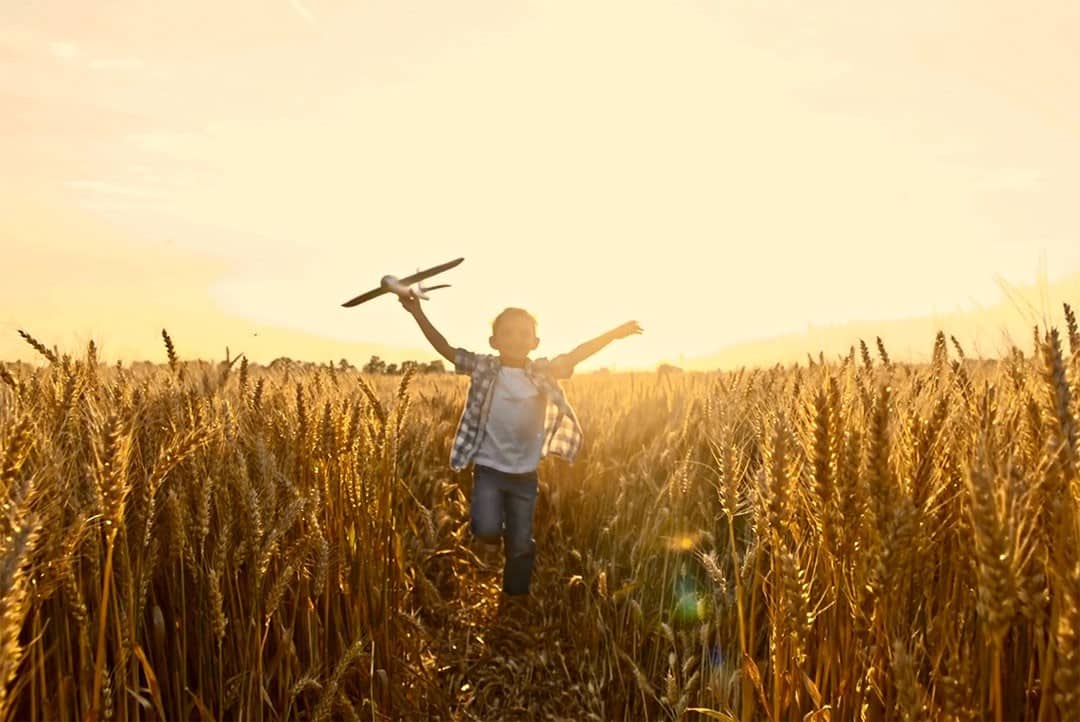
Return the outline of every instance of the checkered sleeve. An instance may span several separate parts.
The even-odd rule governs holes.
[[[477,363],[478,355],[463,348],[456,348],[454,361],[455,365],[455,373],[459,374],[470,375],[476,367]]]

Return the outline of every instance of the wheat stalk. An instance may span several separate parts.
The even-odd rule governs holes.
[[[60,364],[60,360],[56,352],[47,348],[45,345],[36,339],[28,332],[19,328],[18,333],[23,339],[41,355],[49,361],[51,365],[56,365]]]

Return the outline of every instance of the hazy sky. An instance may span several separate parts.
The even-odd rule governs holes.
[[[48,2],[5,0],[0,6],[0,186],[6,202],[0,240],[0,357],[22,352],[15,327],[106,336],[115,352],[158,354],[157,328],[186,317],[190,352],[205,353],[235,329],[282,328],[347,341],[421,348],[422,336],[396,303],[386,299],[349,310],[338,305],[390,273],[400,275],[462,255],[467,261],[446,275],[453,288],[434,293],[428,314],[453,344],[484,348],[491,318],[505,305],[526,306],[540,318],[541,353],[555,354],[630,318],[640,319],[647,332],[602,352],[595,364],[628,366],[709,353],[736,342],[840,322],[925,315],[998,299],[997,278],[1030,282],[1042,263],[1051,278],[1080,271],[1080,9],[1075,1],[787,2],[713,0],[642,2],[239,0]],[[307,358],[303,345],[262,352]]]

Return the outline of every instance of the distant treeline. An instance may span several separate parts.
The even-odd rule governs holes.
[[[441,359],[428,362],[419,362],[411,360],[404,361],[399,365],[386,362],[377,355],[373,355],[361,369],[364,373],[379,374],[402,374],[411,369],[418,373],[445,373],[446,369],[444,363]],[[342,359],[339,363],[339,368],[346,370],[350,367],[346,360]]]
[[[276,358],[266,367],[272,371],[287,369],[296,371],[303,370],[313,370],[318,367],[341,371],[359,371],[370,374],[399,375],[411,370],[415,373],[446,373],[447,369],[442,359],[429,362],[421,362],[413,360],[404,360],[400,364],[390,363],[374,354],[363,366],[356,366],[343,357],[337,363],[332,362],[322,363],[296,360],[285,357]],[[224,363],[232,366],[228,357]],[[253,368],[259,364],[251,364]]]
[[[316,362],[295,360],[285,357],[278,357],[265,366],[252,362],[247,365],[253,369],[262,367],[272,371],[310,371],[319,368],[335,371],[358,371],[369,374],[392,375],[400,375],[412,369],[420,374],[445,373],[449,371],[442,360],[423,362],[412,360],[406,360],[400,363],[389,363],[377,356],[372,356],[364,365],[357,366],[343,358],[336,362]],[[210,368],[218,367],[231,368],[238,362],[244,360],[242,355],[220,362],[214,362],[203,360],[176,362],[183,366]],[[141,361],[117,362],[117,367],[135,370],[157,367],[165,362]],[[22,370],[30,372],[36,367],[32,364],[18,361],[12,362],[0,361],[0,369]],[[57,355],[58,363],[64,360],[70,361],[70,357]]]

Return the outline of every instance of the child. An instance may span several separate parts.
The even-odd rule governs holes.
[[[572,461],[580,448],[583,436],[576,416],[556,379],[569,378],[577,364],[615,340],[643,331],[636,321],[628,322],[553,359],[530,360],[527,355],[538,347],[535,318],[522,308],[507,308],[495,319],[489,343],[499,356],[479,354],[451,346],[426,317],[416,296],[400,299],[437,352],[454,365],[456,372],[471,375],[468,395],[452,447],[451,468],[462,471],[471,461],[474,466],[474,482],[470,506],[473,536],[484,543],[497,543],[501,536],[504,541],[503,591],[509,596],[528,595],[535,551],[531,525],[538,491],[537,467],[542,456],[550,454]]]

